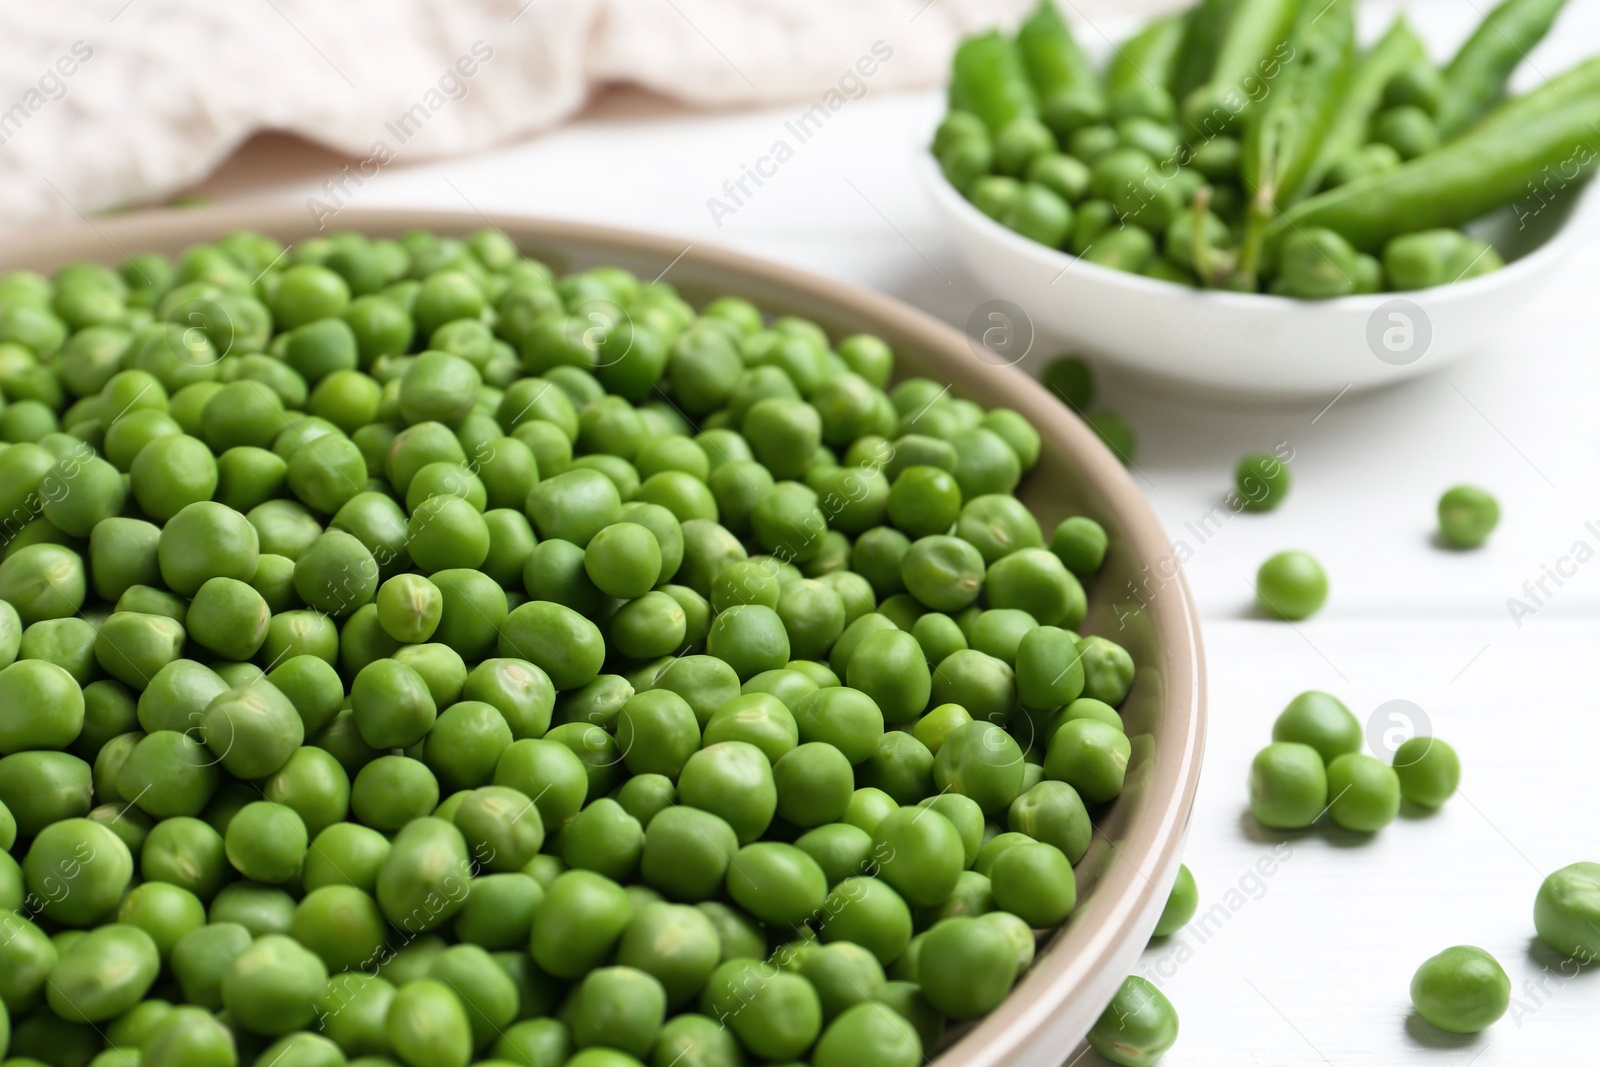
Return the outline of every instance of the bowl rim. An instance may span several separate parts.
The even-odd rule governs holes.
[[[865,322],[934,359],[972,368],[965,373],[993,402],[1016,410],[1078,466],[1085,489],[1115,521],[1117,534],[1138,565],[1172,562],[1173,580],[1148,602],[1146,616],[1163,653],[1157,702],[1163,731],[1172,735],[1154,756],[1139,814],[1108,855],[1098,883],[1004,1000],[940,1052],[932,1067],[999,1067],[1027,1054],[1029,1063],[1057,1063],[1066,1053],[1044,1048],[1063,1036],[1050,1025],[1071,994],[1109,997],[1125,975],[1111,972],[1112,955],[1136,939],[1139,950],[1152,930],[1175,873],[1197,788],[1206,729],[1203,646],[1195,604],[1161,524],[1126,469],[1078,418],[1063,418],[1064,408],[1037,381],[1013,366],[979,365],[961,331],[890,296],[748,254],[683,238],[594,224],[518,214],[439,209],[370,208],[351,205],[340,212],[337,225],[314,236],[350,229],[396,235],[415,228],[462,234],[490,225],[520,245],[580,247],[591,253],[650,257],[668,267],[683,263],[717,277],[733,291],[783,291]],[[272,200],[236,202],[198,209],[165,209],[15,232],[0,253],[0,269],[45,269],[83,258],[100,261],[151,250],[171,252],[247,227],[286,239],[314,231],[302,205]]]
[[[1386,302],[1399,299],[1439,306],[1445,303],[1480,299],[1487,291],[1516,284],[1546,268],[1545,260],[1566,255],[1590,226],[1589,213],[1600,214],[1600,195],[1593,192],[1600,182],[1590,181],[1579,188],[1570,216],[1548,239],[1528,253],[1487,274],[1426,289],[1385,291],[1317,300],[1263,293],[1250,293],[1190,287],[1095,264],[1069,252],[1039,243],[1011,230],[978,209],[950,183],[926,144],[931,136],[917,147],[917,168],[924,185],[945,217],[977,230],[981,236],[1018,256],[1031,259],[1042,266],[1060,267],[1060,276],[1081,269],[1093,284],[1118,287],[1155,296],[1207,304],[1220,309],[1279,314],[1319,311],[1368,315]]]

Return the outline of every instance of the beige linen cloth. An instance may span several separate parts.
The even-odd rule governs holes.
[[[0,226],[69,217],[163,197],[201,179],[254,132],[285,130],[351,156],[354,170],[475,151],[536,133],[568,118],[604,83],[630,82],[697,107],[735,107],[782,101],[812,102],[827,107],[864,92],[940,84],[958,38],[990,23],[1015,23],[1033,0],[224,0],[0,0]],[[641,173],[670,160],[640,160]]]

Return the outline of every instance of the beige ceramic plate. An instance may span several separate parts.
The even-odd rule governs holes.
[[[1133,965],[1156,922],[1177,868],[1197,783],[1204,731],[1203,664],[1198,622],[1168,540],[1128,474],[1088,430],[1024,373],[980,361],[961,333],[890,298],[764,261],[666,238],[573,223],[443,211],[351,210],[342,211],[329,227],[395,237],[415,227],[459,235],[492,223],[529,253],[565,270],[616,264],[649,279],[662,274],[695,304],[724,293],[747,297],[768,312],[809,316],[836,337],[863,330],[878,334],[894,347],[901,375],[924,375],[948,384],[955,395],[1018,410],[1042,432],[1042,458],[1021,492],[1047,531],[1068,514],[1087,514],[1102,523],[1112,536],[1107,564],[1090,591],[1091,613],[1083,631],[1102,634],[1127,646],[1139,667],[1133,689],[1122,711],[1134,747],[1126,791],[1101,819],[1093,846],[1077,868],[1079,907],[1066,926],[1043,941],[1037,962],[999,1009],[956,1035],[934,1062],[937,1067],[1056,1067],[1068,1057]],[[50,270],[76,260],[118,263],[123,256],[149,251],[173,253],[239,228],[255,228],[289,243],[318,234],[300,206],[276,204],[146,213],[12,236],[0,254],[0,269]]]

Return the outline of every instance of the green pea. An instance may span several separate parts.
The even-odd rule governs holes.
[[[251,932],[241,924],[230,922],[214,922],[197,928],[184,935],[173,947],[168,962],[169,968],[181,987],[186,1002],[214,1011],[222,1008],[221,983],[237,959],[252,942]]]
[[[237,957],[232,967],[222,979],[220,990],[224,1007],[237,1024],[254,1033],[275,1036],[302,1028],[314,1018],[316,1000],[328,980],[327,968],[317,956],[287,936],[269,934],[258,938]]]
[[[472,1057],[473,1037],[467,1009],[447,984],[433,980],[418,980],[400,986],[391,1003],[385,1020],[385,1035],[391,1048],[408,1067],[466,1067]]]
[[[375,896],[386,919],[396,927],[412,935],[428,932],[450,921],[460,909],[469,891],[471,868],[464,836],[451,824],[436,818],[418,818],[401,829],[379,867]]]
[[[1092,840],[1093,830],[1088,812],[1078,791],[1066,782],[1052,779],[1039,782],[1017,797],[1008,810],[1008,825],[1011,830],[1056,847],[1072,864],[1081,859]]]
[[[50,973],[48,988],[48,1004],[58,1016],[69,1021],[92,1023],[109,1019],[131,1010],[141,1000],[159,972],[161,963],[156,944],[147,933],[136,926],[115,923],[92,930],[66,950]]]
[[[187,890],[203,900],[212,898],[228,878],[224,841],[221,835],[204,822],[190,817],[175,817],[161,820],[153,828],[143,844],[140,854],[140,873],[147,881],[171,883]]]
[[[87,819],[68,817],[38,829],[21,866],[28,893],[39,901],[38,913],[55,922],[74,927],[88,926],[110,914],[131,882],[133,870],[132,856],[127,846],[111,829]]]
[[[353,823],[337,822],[326,827],[310,842],[301,873],[302,885],[308,892],[325,885],[351,885],[370,893],[375,891],[379,872],[391,846],[389,840],[377,831]]]
[[[153,939],[163,961],[168,959],[175,945],[183,936],[206,923],[206,908],[196,895],[181,887],[160,882],[149,882],[134,888],[124,900],[117,914],[117,922],[136,926]]]
[[[221,765],[235,776],[247,780],[264,778],[278,771],[304,740],[304,724],[292,702],[275,686],[265,680],[233,689],[217,696],[207,706],[200,719],[200,733],[207,747]]]
[[[437,779],[422,761],[400,756],[380,756],[360,768],[351,785],[351,811],[365,825],[384,831],[397,831],[413,820],[428,815],[439,804],[440,788]]]
[[[1178,1033],[1178,1017],[1171,1004],[1158,988],[1139,976],[1129,976],[1123,983],[1089,1033],[1088,1042],[1098,1053],[1113,1063],[1129,1067],[1152,1067],[1176,1040]]]
[[[1437,507],[1440,535],[1449,545],[1459,548],[1475,548],[1482,545],[1498,523],[1500,515],[1498,503],[1490,493],[1476,487],[1463,485],[1451,488],[1442,495]]]
[[[1333,820],[1344,829],[1370,833],[1382,828],[1398,814],[1401,797],[1400,777],[1392,767],[1362,753],[1345,753],[1327,764],[1327,786],[1331,799],[1328,809]]]
[[[887,731],[872,756],[861,768],[860,779],[863,785],[880,790],[900,804],[914,804],[934,791],[933,777],[934,755],[908,731]]]
[[[162,530],[158,548],[160,569],[167,586],[179,594],[193,596],[209,577],[228,577],[247,582],[254,576],[258,561],[260,540],[254,527],[242,516],[225,506],[202,500],[185,506],[170,518]]]
[[[407,747],[422,739],[437,719],[437,710],[432,695],[421,675],[411,668],[394,660],[381,659],[364,667],[356,676],[351,689],[351,702],[362,738],[375,748]]]
[[[901,565],[901,576],[907,590],[929,609],[948,612],[960,610],[975,600],[982,586],[985,568],[982,557],[976,548],[959,538],[943,535],[922,537],[910,546]]]
[[[689,806],[672,806],[661,811],[647,824],[639,871],[644,881],[673,899],[692,902],[706,900],[720,893],[730,861],[739,846],[739,836],[724,818],[711,811]]]
[[[237,1067],[237,1053],[233,1036],[229,1029],[208,1011],[197,1007],[182,1006],[172,1009],[149,1037],[142,1050],[140,1062],[157,1067]]]
[[[456,945],[446,949],[435,958],[428,969],[428,980],[441,982],[462,1001],[466,1011],[475,1048],[486,1046],[517,1017],[518,993],[514,979],[496,964],[487,951],[476,945]]]
[[[508,616],[501,631],[499,643],[501,656],[525,659],[543,670],[557,690],[574,689],[593,679],[598,673],[604,657],[604,640],[595,624],[572,609],[554,603],[535,601],[519,607]]]
[[[1260,751],[1252,762],[1249,781],[1251,811],[1263,826],[1281,829],[1307,828],[1323,811],[1328,799],[1328,780],[1322,758],[1314,747],[1296,742],[1275,742]]]
[[[79,682],[61,666],[38,659],[24,659],[0,670],[0,707],[6,710],[0,720],[0,753],[9,754],[28,749],[62,749],[71,744],[83,729],[85,704]]]
[[[1285,551],[1268,558],[1259,568],[1256,578],[1257,601],[1262,611],[1270,617],[1291,621],[1300,621],[1316,613],[1326,601],[1328,590],[1327,578],[1319,563],[1307,553],[1299,551]]]
[[[575,978],[591,970],[610,955],[632,918],[632,910],[626,892],[616,882],[589,871],[567,871],[556,878],[547,890],[545,902],[535,917],[531,933],[531,953],[536,963],[547,972],[558,977]]]
[[[1078,651],[1084,674],[1083,696],[1116,707],[1122,704],[1131,687],[1134,674],[1134,665],[1130,654],[1121,646],[1098,635],[1080,638]]]
[[[746,958],[725,962],[714,971],[701,998],[702,1009],[728,1026],[748,1051],[767,1060],[789,1060],[803,1053],[816,1039],[822,1027],[821,1004],[814,989],[807,980]]]
[[[979,720],[960,726],[947,736],[935,759],[934,778],[939,788],[951,790],[971,798],[988,814],[995,814],[1008,807],[1022,791],[1024,758],[1020,746],[1004,730],[990,722]]]
[[[1184,926],[1192,919],[1198,908],[1198,889],[1193,875],[1187,865],[1181,865],[1152,937],[1168,937]]]
[[[1122,730],[1104,723],[1088,719],[1077,719],[1064,722],[1051,739],[1045,761],[1045,773],[1049,778],[1070,784],[1087,800],[1098,803],[1111,800],[1121,793],[1131,752],[1131,744]]]
[[[148,814],[158,818],[199,815],[215,792],[220,777],[215,756],[186,733],[173,730],[160,730],[140,739],[116,775],[116,788],[124,800],[137,805]]]
[[[266,801],[245,804],[228,824],[224,839],[228,861],[246,878],[267,884],[281,884],[296,876],[303,862],[308,848],[308,837],[305,825],[293,808]]]
[[[484,875],[476,878],[466,904],[456,917],[454,929],[459,940],[493,950],[520,949],[527,944],[533,918],[544,900],[544,890],[538,881],[525,874],[519,872]]]
[[[10,602],[24,626],[44,620],[64,618],[74,615],[82,608],[87,590],[87,582],[83,560],[74,550],[55,544],[37,543],[18,548],[14,544],[0,565],[0,598]]]
[[[1490,953],[1474,946],[1455,946],[1429,958],[1417,970],[1410,987],[1412,1003],[1421,1017],[1434,1026],[1449,1033],[1470,1034],[1486,1029],[1503,1015],[1509,1004],[1511,985],[1509,977]]]

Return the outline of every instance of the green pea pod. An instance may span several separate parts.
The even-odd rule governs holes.
[[[1108,66],[1106,78],[1107,88],[1112,93],[1146,83],[1164,88],[1171,83],[1184,37],[1184,20],[1182,16],[1169,16],[1151,22],[1135,36],[1118,46]]]
[[[1196,139],[1203,140],[1232,130],[1249,104],[1271,96],[1268,85],[1279,79],[1298,62],[1290,38],[1302,6],[1299,0],[1238,0],[1218,44],[1209,78],[1181,101],[1183,119]]]
[[[1504,0],[1483,21],[1445,68],[1446,95],[1437,116],[1440,133],[1447,138],[1460,132],[1489,110],[1500,97],[1512,72],[1528,53],[1548,32],[1566,0]]]
[[[1474,136],[1495,127],[1514,127],[1534,116],[1562,106],[1588,99],[1600,98],[1600,55],[1578,64],[1556,76],[1537,89],[1505,101],[1465,131],[1465,136]]]
[[[1585,179],[1600,153],[1600,98],[1588,97],[1511,124],[1496,123],[1401,166],[1354,181],[1296,204],[1267,228],[1269,243],[1291,229],[1318,226],[1337,231],[1361,251],[1377,252],[1390,237],[1421,230],[1462,225],[1523,196],[1530,196],[1530,212]]]
[[[1394,76],[1411,65],[1426,58],[1425,49],[1403,16],[1398,16],[1386,33],[1358,62],[1351,74],[1348,86],[1306,178],[1302,191],[1316,191],[1334,163],[1359,149],[1364,142],[1371,117],[1381,104],[1385,87]]]
[[[1175,99],[1181,100],[1209,79],[1222,38],[1239,0],[1202,0],[1184,17],[1184,36],[1170,89]]]
[[[996,134],[1015,118],[1038,118],[1038,105],[1016,44],[996,30],[966,39],[957,49],[953,62],[951,94],[955,105],[979,116],[992,134]]]
[[[1104,90],[1093,66],[1074,38],[1069,27],[1051,0],[1042,0],[1039,7],[1018,27],[1017,44],[1025,69],[1046,121],[1061,136],[1080,126],[1101,120],[1105,112]]]
[[[1324,138],[1349,84],[1354,52],[1353,0],[1334,0],[1318,12],[1314,4],[1303,9],[1290,41],[1296,58],[1280,77],[1279,84],[1248,120],[1241,149],[1241,184],[1252,199],[1238,268],[1247,281],[1255,276],[1267,224],[1292,202],[1310,172]]]

